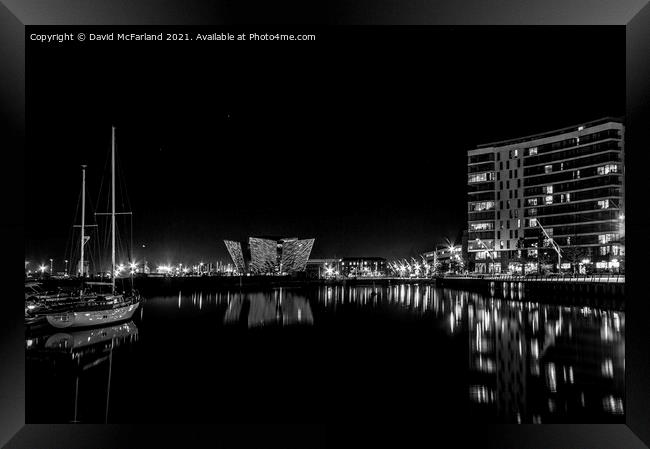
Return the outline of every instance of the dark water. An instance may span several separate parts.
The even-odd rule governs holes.
[[[245,292],[193,293],[147,299],[132,321],[101,329],[49,332],[26,336],[26,419],[27,423],[76,422],[88,423],[256,421],[282,423],[369,420],[425,423],[430,420],[526,423],[583,422],[624,422],[624,312],[546,305],[526,296],[525,302],[421,285],[402,285],[390,287],[322,287]]]

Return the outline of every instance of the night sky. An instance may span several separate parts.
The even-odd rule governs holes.
[[[318,32],[317,43],[258,42],[202,43],[128,42],[43,45],[28,42],[26,190],[26,259],[39,264],[53,257],[59,266],[69,250],[80,188],[80,164],[88,164],[88,199],[98,208],[98,192],[110,146],[111,125],[117,126],[117,149],[133,215],[135,259],[163,263],[229,260],[222,239],[242,239],[252,235],[278,235],[316,238],[312,257],[377,256],[390,258],[409,257],[431,249],[447,237],[458,242],[466,220],[466,152],[478,144],[545,131],[607,116],[624,115],[625,75],[625,27],[462,28],[428,30],[365,29]]]

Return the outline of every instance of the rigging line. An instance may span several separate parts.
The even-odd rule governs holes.
[[[120,188],[120,200],[124,211],[132,212],[130,198],[128,194],[126,178],[126,174],[122,167],[122,159],[118,151],[116,154],[116,169],[118,176]],[[129,222],[130,228],[128,245],[125,252],[130,262],[133,262],[133,222],[132,215],[127,216]]]
[[[68,256],[68,251],[70,251],[70,256],[72,251],[73,246],[72,242],[74,234],[74,227],[77,217],[78,211],[79,213],[79,208],[81,201],[82,192],[80,190],[79,194],[74,215],[73,217],[72,224],[69,229],[68,236],[66,243],[66,246],[64,252],[64,256]],[[65,257],[69,260],[73,259],[70,257]]]
[[[118,186],[117,192],[118,200],[123,213],[124,209],[124,200],[123,196],[124,188],[123,175],[122,171],[120,154],[116,148],[115,157],[116,161],[115,166],[117,184],[116,189]]]
[[[116,247],[117,255],[120,260],[123,259],[126,253],[125,248],[125,246],[119,226],[116,225],[116,241],[117,249]]]
[[[122,164],[121,160],[118,154],[119,167],[119,171],[121,183],[123,197],[123,201],[125,202],[129,212],[131,212],[132,208],[128,191],[127,175],[125,170],[122,169]]]
[[[131,262],[134,262],[133,257],[133,216],[131,215],[127,217],[129,217],[130,227],[130,246],[129,250]]]
[[[122,160],[120,152],[116,149],[116,155],[115,153],[116,161],[116,173],[118,180],[118,184],[120,188],[121,199],[123,204],[123,195],[126,190],[126,184],[125,179],[126,175],[122,165]]]
[[[102,259],[102,271],[107,271],[106,266],[106,261],[107,257],[104,250],[108,247],[108,243],[110,238],[109,234],[110,234],[110,226],[103,226],[103,233],[101,237],[101,245],[100,249],[102,252],[101,261]],[[103,220],[104,223],[107,223],[107,220]]]
[[[102,171],[102,175],[100,179],[100,186],[98,192],[97,206],[103,208],[102,210],[104,209],[102,204],[101,202],[101,198],[103,191],[104,182],[107,178],[106,174],[109,160],[110,160],[110,151],[107,151],[106,154],[104,166]],[[107,197],[106,207],[105,209],[109,208],[108,207],[108,199]]]
[[[100,271],[103,269],[102,259],[103,253],[101,246],[102,238],[102,234],[100,230],[100,224],[98,221],[98,216],[94,215],[94,221],[96,226],[94,236],[92,243],[92,251],[94,251],[93,267],[95,268],[95,272]],[[93,203],[92,207],[95,212],[96,210]]]

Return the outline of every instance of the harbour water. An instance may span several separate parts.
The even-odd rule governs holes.
[[[114,423],[242,421],[292,423],[339,420],[423,422],[429,419],[489,423],[624,423],[625,317],[623,311],[550,304],[537,297],[518,298],[516,292],[496,292],[496,296],[437,287],[427,284],[402,284],[387,286],[319,286],[264,289],[257,291],[180,292],[146,299],[132,321],[105,327],[82,330],[50,329],[26,333],[26,423]]]

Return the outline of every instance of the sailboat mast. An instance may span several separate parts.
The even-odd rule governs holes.
[[[112,125],[112,149],[111,172],[111,195],[112,199],[111,220],[111,229],[112,251],[111,255],[112,257],[112,293],[115,294],[115,278],[116,256],[116,231],[115,208],[115,127]]]
[[[82,200],[81,223],[81,229],[80,252],[80,272],[82,279],[84,276],[84,260],[85,226],[85,173],[86,165],[82,165]]]

